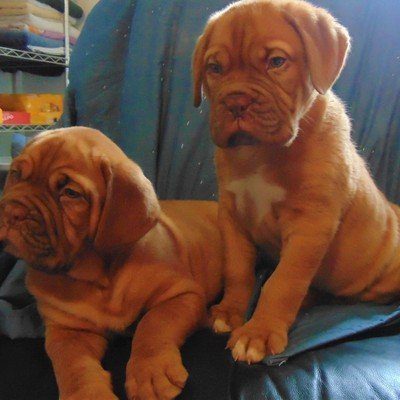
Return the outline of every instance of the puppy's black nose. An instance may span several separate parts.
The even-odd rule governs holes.
[[[223,101],[225,105],[235,118],[241,118],[245,112],[248,108],[254,101],[252,97],[244,93],[232,93],[225,97],[224,101]]]

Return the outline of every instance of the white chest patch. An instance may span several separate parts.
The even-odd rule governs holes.
[[[260,173],[255,173],[241,179],[232,181],[227,186],[227,190],[233,193],[235,197],[236,208],[240,214],[244,214],[249,206],[246,202],[249,198],[252,202],[250,206],[255,214],[257,222],[260,223],[266,214],[271,212],[273,203],[279,202],[284,200],[286,195],[286,190],[280,186],[268,183]]]

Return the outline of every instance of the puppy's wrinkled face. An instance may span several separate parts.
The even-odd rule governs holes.
[[[316,89],[322,93],[332,85],[343,64],[347,48],[346,44],[341,45],[338,32],[339,26],[329,14],[302,1],[272,0],[243,0],[232,5],[211,17],[203,34],[197,44],[193,62],[195,86],[195,106],[201,102],[200,91],[202,86],[211,104],[211,128],[214,142],[221,147],[234,147],[240,145],[253,145],[261,142],[265,143],[290,144],[297,135],[300,121],[317,95]],[[317,66],[321,57],[325,57],[325,63],[331,63],[337,69],[333,72],[326,70],[325,66]],[[319,46],[326,48],[331,54],[319,53]],[[311,65],[320,71],[313,74]],[[318,79],[323,83],[317,88]],[[316,76],[326,73],[324,77]]]
[[[303,47],[300,39],[294,30],[277,11],[264,5],[263,10],[248,8],[244,10],[233,10],[225,15],[221,15],[215,23],[209,38],[209,42],[204,61],[205,85],[211,104],[211,126],[216,144],[223,147],[255,143],[259,141],[286,143],[297,133],[299,116],[302,105],[310,94],[310,86],[304,73],[305,67]]]
[[[0,239],[6,243],[5,250],[25,260],[33,267],[51,273],[61,272],[69,269],[75,257],[81,250],[87,240],[93,237],[98,218],[100,206],[100,199],[104,197],[105,185],[100,170],[89,156],[91,150],[87,142],[78,143],[74,140],[67,140],[55,131],[36,139],[26,147],[22,154],[13,161],[7,180],[3,196],[0,202]]]

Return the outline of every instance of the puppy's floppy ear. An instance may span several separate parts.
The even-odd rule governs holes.
[[[291,25],[296,29],[302,40],[305,47],[308,66],[310,70],[311,78],[314,87],[319,93],[324,94],[332,87],[339,75],[346,61],[347,55],[350,48],[350,37],[347,29],[338,23],[333,16],[325,10],[302,1],[290,2],[284,6],[286,17]]]
[[[130,160],[125,160],[118,164],[112,165],[106,160],[102,160],[101,166],[103,175],[106,182],[106,197],[101,211],[97,230],[94,241],[94,245],[98,252],[109,254],[114,250],[137,241],[143,236],[156,224],[160,211],[159,203],[151,183],[144,175],[140,167]]]
[[[194,106],[199,107],[202,101],[202,87],[204,76],[204,57],[206,49],[206,40],[205,33],[198,38],[193,56],[192,62],[193,84]]]

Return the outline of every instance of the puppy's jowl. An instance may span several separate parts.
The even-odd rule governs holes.
[[[200,105],[202,88],[211,106],[211,128],[213,140],[217,146],[216,159],[220,198],[219,221],[226,248],[225,293],[222,302],[213,309],[214,329],[219,332],[232,331],[229,345],[236,359],[256,363],[267,355],[281,352],[286,348],[288,331],[311,287],[353,300],[387,302],[399,296],[400,288],[399,208],[387,201],[372,180],[350,137],[351,126],[343,104],[331,90],[345,63],[350,45],[349,32],[326,11],[301,0],[242,0],[211,16],[196,46],[193,62],[194,75],[195,105]],[[243,325],[244,316],[254,284],[255,245],[261,246],[279,261],[277,268],[264,286],[253,317]]]
[[[110,377],[101,364],[110,331],[122,331],[143,314],[133,338],[131,355],[126,370],[126,388],[129,399],[173,399],[180,393],[187,379],[187,373],[182,363],[179,349],[188,335],[205,321],[206,305],[214,300],[221,288],[222,245],[217,224],[217,204],[212,202],[192,201],[158,201],[152,186],[139,168],[114,143],[99,132],[92,129],[79,127],[46,132],[35,138],[13,162],[0,203],[0,239],[6,242],[6,250],[28,262],[27,287],[35,297],[46,327],[45,336],[46,349],[53,363],[61,400],[114,400]]]

